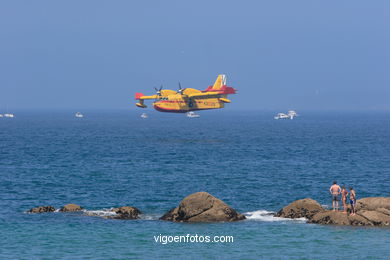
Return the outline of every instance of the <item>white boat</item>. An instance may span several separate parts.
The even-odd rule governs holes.
[[[81,112],[76,112],[75,115],[75,117],[79,118],[83,118],[84,117],[82,113],[81,115]]]
[[[284,113],[283,113],[279,113],[273,118],[277,120],[280,119],[286,119],[290,117],[286,114]]]
[[[297,116],[299,115],[295,112],[297,111],[291,110],[289,110],[287,114],[288,115],[290,119],[292,119]]]
[[[141,116],[141,118],[146,119],[148,118],[148,115],[146,113],[142,113]]]
[[[2,116],[9,118],[14,118],[15,117],[14,114],[10,113],[7,113]]]
[[[194,112],[190,111],[191,112],[187,112],[186,116],[187,114],[187,117],[192,118],[198,118],[201,116],[199,115]]]
[[[0,118],[3,117],[3,114],[0,114]]]

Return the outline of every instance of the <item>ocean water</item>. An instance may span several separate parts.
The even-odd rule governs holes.
[[[346,257],[353,259],[388,259],[390,251],[390,228],[376,228],[325,226],[308,224],[303,220],[290,220],[273,217],[269,214],[297,199],[311,197],[326,207],[332,204],[327,190],[333,180],[355,188],[358,198],[370,196],[390,196],[390,112],[356,112],[304,113],[294,120],[273,120],[274,112],[234,111],[224,110],[201,112],[201,118],[190,119],[181,114],[165,114],[148,110],[149,118],[145,120],[139,117],[142,111],[86,111],[84,119],[76,119],[71,111],[43,112],[19,111],[14,119],[0,118],[0,259],[153,259],[157,258],[210,259],[340,259]],[[234,223],[198,224],[174,223],[157,220],[160,216],[180,202],[186,196],[197,191],[206,191],[223,200],[238,211],[247,215],[247,220]],[[96,214],[106,214],[109,208],[128,205],[138,207],[143,213],[140,220],[112,220],[75,213],[25,214],[27,209],[41,205],[52,205],[57,208],[69,203],[75,203]],[[234,236],[233,243],[155,243],[155,235],[188,235],[204,236]]]

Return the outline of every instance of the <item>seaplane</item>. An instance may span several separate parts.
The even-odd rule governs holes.
[[[165,89],[161,86],[159,89],[155,88],[157,94],[148,96],[141,93],[136,93],[135,98],[137,101],[136,106],[143,108],[147,107],[144,103],[145,100],[154,100],[153,107],[158,111],[163,112],[182,113],[186,113],[191,111],[224,108],[225,103],[232,103],[226,96],[230,94],[236,94],[236,89],[233,88],[226,85],[226,76],[221,74],[217,78],[214,84],[203,91],[192,88],[182,88],[180,82],[178,91]]]

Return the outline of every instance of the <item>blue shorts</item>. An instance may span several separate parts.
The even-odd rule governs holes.
[[[350,200],[350,204],[352,205],[356,205],[356,200]]]

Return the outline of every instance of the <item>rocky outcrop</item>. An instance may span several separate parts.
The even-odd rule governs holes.
[[[316,213],[323,212],[324,210],[318,202],[310,198],[304,198],[306,199],[301,199],[293,202],[288,205],[275,214],[276,217],[291,218],[301,218],[303,217],[309,219],[313,217]]]
[[[26,212],[30,213],[37,213],[54,212],[55,210],[55,208],[51,206],[40,206],[38,207],[32,208]]]
[[[58,211],[63,212],[72,212],[81,211],[83,208],[76,204],[68,204],[64,206]]]
[[[340,225],[349,225],[350,222],[349,222],[347,214],[344,214],[340,212],[329,211],[325,211],[316,214],[309,219],[307,223],[327,224]]]
[[[357,210],[355,215],[346,214],[341,211],[337,212],[325,210],[315,201],[311,199],[306,199],[298,200],[290,204],[281,210],[275,215],[279,217],[294,218],[304,217],[308,219],[308,223],[322,224],[327,225],[342,225],[365,226],[390,226],[390,197],[372,197],[370,198],[364,198],[357,201]]]
[[[373,225],[380,226],[389,226],[390,224],[390,215],[384,214],[382,212],[376,211],[368,211],[362,210],[364,211],[359,211],[357,214],[365,218],[370,221]]]
[[[137,219],[139,218],[139,214],[141,214],[140,210],[134,207],[125,206],[123,207],[115,208],[110,211],[117,213],[116,214],[115,216],[110,216],[107,218],[122,219]]]
[[[366,197],[368,198],[364,198],[357,200],[356,207],[357,210],[376,210],[380,208],[390,210],[390,197]]]
[[[308,223],[322,224],[329,225],[346,225],[367,226],[372,226],[373,224],[367,219],[359,215],[349,216],[346,214],[342,212],[329,211],[326,211],[315,214],[310,220],[309,218]]]
[[[159,219],[164,220],[178,222],[226,222],[237,221],[245,219],[244,215],[240,214],[221,200],[213,196],[206,192],[198,192],[188,196],[181,201],[178,207],[171,209]]]

